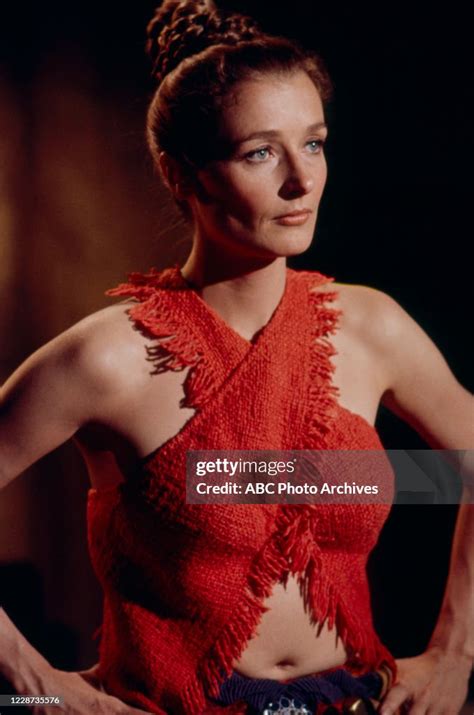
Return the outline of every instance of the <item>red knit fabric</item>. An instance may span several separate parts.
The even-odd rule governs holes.
[[[189,715],[246,712],[243,703],[221,708],[211,703],[208,696],[216,696],[221,682],[232,672],[232,661],[242,653],[266,609],[262,604],[276,583],[295,574],[312,621],[336,626],[348,651],[347,669],[358,675],[387,662],[396,673],[395,661],[374,632],[365,564],[388,514],[389,505],[187,504],[185,500],[186,450],[215,449],[286,449],[383,450],[376,431],[366,420],[337,404],[337,389],[331,384],[333,348],[328,337],[336,330],[339,313],[330,305],[337,293],[314,290],[332,279],[315,272],[287,271],[285,292],[270,321],[250,343],[230,328],[183,279],[178,268],[130,274],[128,283],[106,292],[115,296],[131,296],[137,299],[128,312],[136,327],[156,339],[149,356],[153,372],[191,368],[186,379],[184,405],[197,410],[181,431],[143,461],[133,479],[107,490],[90,490],[88,506],[89,545],[92,562],[105,594],[100,646],[100,676],[108,692],[151,712]],[[391,490],[393,474],[386,461]]]

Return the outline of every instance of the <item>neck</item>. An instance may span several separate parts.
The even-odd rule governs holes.
[[[214,309],[229,326],[247,340],[251,340],[269,321],[284,293],[286,282],[286,259],[282,257],[266,259],[240,261],[234,257],[214,256],[212,261],[207,255],[205,260],[194,247],[181,271],[184,278],[198,289],[204,301]]]

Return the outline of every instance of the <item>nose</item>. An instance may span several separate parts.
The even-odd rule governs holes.
[[[286,173],[281,187],[280,194],[281,198],[292,198],[305,195],[309,193],[313,190],[315,185],[314,166],[311,168],[307,166],[302,158],[296,157],[292,157],[287,159],[286,168]]]

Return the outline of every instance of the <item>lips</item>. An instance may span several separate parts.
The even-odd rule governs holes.
[[[301,225],[305,223],[308,219],[312,211],[308,209],[303,209],[290,212],[286,214],[275,217],[275,221],[280,224],[289,226],[296,225]]]
[[[288,216],[301,216],[301,214],[309,214],[311,213],[311,209],[295,209],[292,211],[288,211],[288,212],[275,217],[276,218],[285,218]]]

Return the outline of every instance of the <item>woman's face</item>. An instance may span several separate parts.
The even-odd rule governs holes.
[[[243,256],[262,257],[288,256],[298,254],[307,249],[313,237],[319,204],[327,174],[323,145],[327,133],[321,100],[313,83],[304,71],[286,75],[265,75],[260,78],[243,81],[234,88],[222,112],[220,132],[225,150],[220,158],[209,163],[197,173],[198,187],[190,199],[196,227],[195,239],[219,244],[220,248]]]

